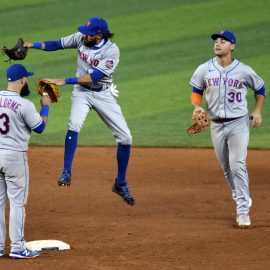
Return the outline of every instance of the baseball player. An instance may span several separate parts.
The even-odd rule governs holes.
[[[5,240],[6,234],[5,213],[6,202],[9,198],[10,206],[9,234],[11,243],[11,250],[9,256],[12,258],[31,258],[39,256],[38,252],[27,249],[25,245],[24,235],[25,213],[25,206],[27,201],[29,185],[29,173],[27,153],[31,131],[38,133],[42,133],[45,128],[49,112],[49,108],[51,100],[45,93],[41,100],[42,107],[40,113],[37,112],[33,103],[25,98],[30,93],[27,82],[27,77],[31,76],[35,73],[27,71],[24,65],[16,64],[9,67],[6,73],[8,84],[7,89],[0,92],[0,256],[5,255]]]
[[[263,80],[258,76],[252,68],[233,58],[232,53],[236,46],[236,37],[231,31],[222,31],[211,36],[214,41],[214,49],[215,57],[211,59],[197,68],[192,77],[190,83],[193,87],[191,98],[192,104],[194,107],[194,113],[198,110],[202,110],[201,106],[203,93],[205,93],[206,101],[209,115],[211,119],[211,135],[215,152],[232,192],[232,196],[236,203],[237,221],[239,227],[245,228],[251,225],[249,210],[251,206],[251,201],[249,189],[249,182],[246,164],[247,150],[249,139],[249,127],[251,119],[253,127],[259,127],[262,122],[261,112],[266,92]],[[255,99],[255,107],[249,118],[246,97],[248,87],[254,91]]]
[[[96,17],[92,17],[87,21],[85,25],[78,27],[78,32],[55,41],[35,42],[25,42],[25,46],[29,48],[41,49],[47,51],[52,51],[72,48],[78,50],[77,63],[77,70],[76,77],[61,79],[46,79],[58,85],[73,84],[74,88],[71,100],[71,109],[65,143],[64,166],[63,172],[58,184],[60,186],[70,186],[71,182],[71,172],[73,159],[77,145],[78,135],[89,112],[94,109],[103,121],[110,129],[118,144],[117,151],[118,172],[112,191],[121,196],[126,203],[130,205],[134,205],[136,200],[131,196],[126,179],[126,172],[130,155],[130,148],[132,141],[132,137],[120,107],[117,103],[111,91],[111,86],[113,79],[112,75],[119,62],[120,52],[118,46],[109,39],[114,36],[108,29],[108,24],[104,18]]]

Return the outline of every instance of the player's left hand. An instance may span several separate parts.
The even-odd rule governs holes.
[[[260,127],[262,122],[262,117],[260,112],[257,112],[255,111],[251,114],[252,118],[252,126],[256,128]]]
[[[33,43],[31,42],[24,41],[24,42],[23,46],[27,48],[33,48]]]
[[[56,85],[61,86],[65,85],[65,80],[63,79],[42,79],[45,81],[49,83],[52,83]]]
[[[119,95],[119,91],[117,90],[117,86],[116,85],[112,83],[110,86],[110,88],[109,88],[113,96],[118,97]]]

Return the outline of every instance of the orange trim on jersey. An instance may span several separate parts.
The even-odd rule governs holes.
[[[193,104],[197,103],[196,104],[200,105],[202,102],[202,95],[198,94],[199,93],[192,92],[191,97],[191,103]]]

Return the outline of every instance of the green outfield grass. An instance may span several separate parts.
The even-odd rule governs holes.
[[[121,93],[118,99],[133,135],[135,146],[182,147],[212,147],[209,131],[192,137],[187,136],[184,130],[191,122],[192,108],[190,104],[190,78],[196,67],[213,56],[213,43],[210,38],[211,34],[222,29],[229,29],[235,33],[238,39],[235,57],[254,68],[265,80],[266,86],[270,85],[269,69],[270,57],[269,49],[270,37],[269,33],[270,19],[269,14],[270,2],[261,0],[256,1],[248,0],[237,1],[233,0],[210,1],[188,0],[101,0],[97,1],[81,0],[63,2],[62,0],[16,0],[8,1],[2,0],[0,7],[0,46],[13,46],[19,36],[30,41],[54,40],[66,35],[76,32],[77,26],[83,24],[91,16],[103,16],[108,20],[111,31],[115,33],[114,40],[121,49],[120,63],[114,75],[114,79]],[[36,74],[30,80],[30,85],[33,91],[31,98],[38,108],[40,108],[38,96],[35,91],[36,86],[34,81],[41,77],[59,78],[76,76],[76,50],[67,50],[48,53],[36,50],[30,50],[28,56],[22,63]],[[70,99],[72,86],[65,86],[60,89],[62,96],[61,103],[52,105],[47,130],[41,135],[32,134],[31,145],[63,145],[69,116]],[[114,137],[93,110],[89,115],[79,136],[79,145],[115,145]],[[270,117],[269,102],[267,98],[263,111],[263,124],[261,129],[251,129],[250,148],[270,148]],[[6,56],[0,55],[0,88],[6,88],[5,71],[10,64],[4,62]],[[248,96],[250,111],[254,104],[253,94],[251,90]]]

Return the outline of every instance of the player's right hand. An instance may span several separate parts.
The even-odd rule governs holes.
[[[61,86],[65,85],[65,80],[63,79],[42,79],[45,81],[49,83],[52,83],[56,85]]]
[[[46,105],[50,106],[51,102],[51,100],[48,94],[47,96],[45,92],[44,91],[43,95],[40,100],[41,105]]]

